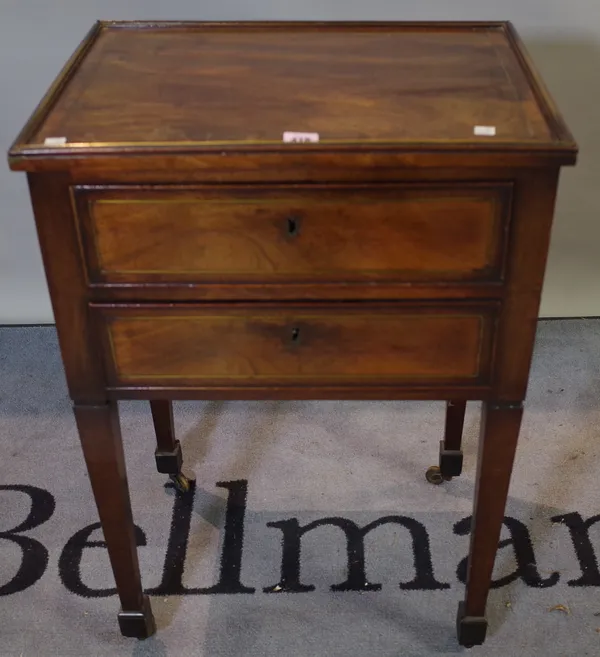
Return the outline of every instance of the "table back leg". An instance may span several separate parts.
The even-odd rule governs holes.
[[[181,472],[183,459],[180,442],[175,437],[175,433],[172,400],[151,400],[150,403],[157,443],[155,454],[156,464],[158,472],[168,474],[177,489],[183,493],[189,492],[194,484]]]
[[[155,453],[156,463],[158,472],[168,474],[176,474],[180,472],[182,464],[182,455],[179,441],[175,437],[174,421],[173,412],[173,406],[171,400],[151,400],[150,405],[156,437],[157,447]]]
[[[459,476],[462,472],[463,458],[463,454],[461,447],[466,407],[466,400],[460,400],[458,401],[448,401],[446,406],[445,427],[444,438],[440,445],[440,457],[439,459],[442,476],[447,477]]]

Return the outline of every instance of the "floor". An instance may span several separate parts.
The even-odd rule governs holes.
[[[454,637],[455,606],[462,595],[468,524],[473,494],[479,404],[469,404],[465,435],[465,471],[461,477],[436,488],[425,481],[425,469],[435,462],[443,422],[444,404],[419,402],[199,402],[175,404],[177,429],[183,444],[186,470],[197,479],[195,494],[182,498],[154,470],[152,425],[147,403],[122,403],[122,424],[143,579],[151,598],[158,626],[158,635],[144,642],[121,638],[116,627],[117,600],[70,408],[53,327],[0,328],[0,621],[0,656],[231,656],[426,656],[463,654]],[[600,654],[600,499],[597,482],[600,471],[600,320],[541,321],[527,405],[489,608],[490,628],[485,646],[470,650],[471,655],[583,656]],[[222,545],[225,526],[235,529],[236,542]],[[371,524],[362,541],[359,529]],[[234,514],[228,501],[238,499]]]

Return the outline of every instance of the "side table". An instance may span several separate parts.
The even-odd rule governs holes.
[[[189,482],[181,475],[181,449],[174,436],[171,401],[177,399],[416,399],[449,401],[439,466],[427,474],[434,484],[461,473],[460,441],[466,400],[484,401],[466,593],[458,614],[458,639],[463,646],[483,643],[486,631],[485,609],[523,411],[560,167],[576,163],[577,146],[510,23],[266,23],[98,22],[79,46],[9,151],[11,168],[26,171],[70,395],[121,603],[119,622],[123,635],[143,638],[155,631],[150,605],[141,585],[117,407],[118,399],[150,399],[158,441],[157,464],[184,491]]]

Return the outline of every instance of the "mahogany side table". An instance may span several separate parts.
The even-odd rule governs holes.
[[[97,22],[77,49],[12,146],[8,157],[13,170],[26,171],[70,394],[121,603],[121,633],[142,638],[155,631],[150,605],[141,585],[116,400],[150,399],[158,439],[157,464],[185,491],[180,447],[174,436],[171,404],[174,399],[416,399],[450,401],[439,466],[427,475],[435,483],[461,473],[462,455],[460,445],[465,401],[484,401],[466,593],[457,617],[458,639],[463,646],[483,643],[486,631],[485,609],[507,496],[527,384],[560,166],[574,164],[578,148],[510,23],[251,23]]]

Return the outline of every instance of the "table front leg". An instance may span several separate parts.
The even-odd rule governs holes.
[[[484,643],[487,626],[485,611],[497,549],[500,538],[508,492],[523,410],[522,402],[512,404],[483,403],[476,482],[465,600],[460,603],[457,620],[458,643],[467,646]]]
[[[149,601],[142,589],[132,514],[119,421],[117,403],[113,401],[100,405],[74,405],[74,411],[84,455],[105,539],[121,605],[121,611],[118,616],[122,634],[129,637],[146,638],[155,632],[155,625]]]

